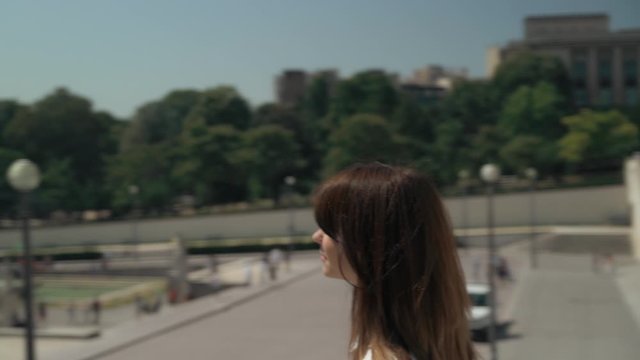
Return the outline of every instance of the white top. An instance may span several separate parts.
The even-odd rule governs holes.
[[[372,360],[372,351],[370,348],[365,355],[365,357],[361,360]],[[413,356],[411,356],[411,359],[415,359],[415,357]],[[394,358],[395,360],[395,357]]]

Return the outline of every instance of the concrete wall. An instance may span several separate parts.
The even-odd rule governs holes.
[[[631,229],[632,230],[631,234],[632,252],[636,259],[640,260],[640,153],[636,153],[625,160],[625,183],[628,189],[628,200],[630,204]]]
[[[599,224],[606,224],[628,219],[629,209],[627,202],[626,188],[622,185],[563,190],[557,190],[537,191],[534,198],[536,222],[540,225]],[[530,195],[525,193],[495,195],[495,223],[500,226],[528,225],[530,217],[529,212]],[[486,211],[487,201],[486,196],[467,197],[467,227],[483,227],[487,225]],[[445,199],[446,205],[449,211],[455,227],[465,227],[462,223],[462,207],[465,201],[460,198]]]
[[[287,235],[289,214],[288,210],[278,210],[265,212],[141,221],[136,224],[139,241],[166,241],[176,233],[187,239],[272,236]],[[629,214],[625,187],[620,185],[567,190],[540,191],[535,194],[538,224],[554,225],[569,224],[601,224],[610,223],[615,219],[626,218]],[[106,223],[34,229],[32,234],[34,245],[39,246],[66,244],[89,244],[133,242],[133,222]],[[529,195],[525,193],[513,194],[495,195],[495,225],[500,226],[527,225],[529,221]],[[486,227],[486,196],[471,196],[466,201],[468,219],[466,227]],[[301,234],[310,233],[315,229],[315,222],[310,208],[294,210],[296,232]],[[455,227],[462,227],[461,216],[463,201],[460,197],[444,200]],[[0,249],[17,248],[21,239],[19,231],[15,230],[0,231]]]

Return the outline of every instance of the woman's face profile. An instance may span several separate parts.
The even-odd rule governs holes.
[[[321,229],[317,229],[312,236],[313,241],[320,245],[320,256],[323,266],[323,274],[329,278],[344,279],[353,284],[356,284],[357,278],[355,272],[342,252],[339,244],[333,239],[325,233]]]

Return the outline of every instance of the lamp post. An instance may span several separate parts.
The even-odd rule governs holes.
[[[132,234],[132,238],[134,245],[135,250],[134,251],[134,257],[136,261],[139,259],[138,248],[138,238],[137,219],[138,197],[139,191],[139,187],[136,185],[129,185],[128,190],[132,200],[132,213],[133,215],[131,228]]]
[[[537,245],[535,239],[535,229],[534,229],[536,221],[535,216],[535,196],[536,182],[538,175],[538,171],[534,168],[527,168],[525,171],[525,175],[529,182],[529,190],[530,196],[529,203],[530,225],[530,257],[531,267],[535,269],[538,265],[537,252]]]
[[[487,202],[488,244],[489,250],[488,263],[489,265],[487,270],[490,289],[489,304],[491,309],[490,314],[489,339],[490,343],[491,355],[492,360],[498,360],[496,337],[496,298],[495,267],[497,258],[494,234],[493,194],[495,185],[500,177],[500,169],[497,165],[489,163],[481,167],[480,174],[482,179],[487,185]]]
[[[295,223],[293,207],[292,201],[293,199],[293,187],[296,183],[297,179],[293,176],[286,176],[284,181],[287,186],[288,202],[288,223],[289,243],[288,247],[289,257],[293,249],[293,238],[295,231]]]
[[[8,169],[6,174],[9,184],[16,190],[21,193],[20,200],[20,207],[19,211],[22,224],[23,244],[23,279],[24,301],[26,320],[26,339],[25,343],[26,349],[26,360],[35,360],[34,335],[33,310],[32,275],[32,262],[31,245],[29,229],[29,194],[39,186],[40,182],[40,172],[36,164],[26,159],[20,159],[13,162]]]
[[[466,244],[467,232],[467,206],[466,202],[468,193],[468,181],[470,177],[469,170],[463,169],[458,172],[458,176],[459,184],[462,190],[461,209],[461,224],[463,236],[461,238],[461,244]]]

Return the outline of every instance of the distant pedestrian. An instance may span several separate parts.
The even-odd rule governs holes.
[[[86,323],[90,323],[93,321],[93,317],[92,302],[88,302],[84,304],[84,314],[82,322],[86,324]]]
[[[472,274],[473,272],[473,277],[474,281],[478,282],[480,279],[480,274],[482,265],[482,261],[480,257],[481,256],[474,256],[472,265],[473,269]]]
[[[614,258],[613,254],[609,253],[608,253],[604,255],[603,263],[605,272],[605,273],[614,274],[615,274],[616,270],[616,267]]]
[[[178,294],[175,285],[173,285],[169,287],[168,292],[168,299],[170,304],[176,304],[178,300]]]
[[[160,311],[162,307],[162,297],[160,293],[157,293],[155,299],[154,303],[152,306],[152,312],[155,313]]]
[[[219,270],[219,262],[218,257],[214,254],[213,254],[209,256],[209,269],[213,274],[217,274]]]
[[[253,264],[251,260],[248,259],[244,261],[244,272],[245,278],[244,282],[245,286],[250,286],[252,282],[253,276]]]
[[[591,254],[591,260],[592,270],[594,273],[598,273],[599,271],[599,256],[597,253],[593,252]]]
[[[19,316],[18,312],[14,311],[11,315],[11,327],[25,327],[26,325],[26,321],[22,318]]]
[[[144,306],[143,301],[140,295],[138,294],[136,294],[134,302],[135,306],[135,311],[136,317],[140,317],[142,314],[144,309],[143,308]]]
[[[47,255],[44,259],[44,262],[46,270],[50,271],[53,270],[54,266],[54,261],[52,256],[51,255]]]
[[[260,265],[260,283],[264,283],[268,280],[269,276],[270,266],[269,257],[267,252],[265,252],[261,258]]]
[[[270,279],[273,281],[277,280],[279,267],[284,257],[282,250],[278,248],[274,248],[269,251],[269,255],[268,259],[269,267]]]
[[[68,322],[71,324],[75,322],[76,321],[76,317],[77,307],[76,303],[72,301],[68,304],[67,308]]]
[[[91,310],[93,314],[93,322],[94,324],[98,324],[100,323],[101,311],[102,305],[99,299],[97,297],[92,301],[91,306]]]
[[[47,318],[47,304],[44,302],[39,302],[38,305],[38,317],[40,322],[46,322]]]
[[[101,260],[101,268],[102,272],[104,272],[108,271],[109,265],[109,254],[107,253],[103,253]]]
[[[218,272],[214,272],[211,276],[210,281],[212,287],[215,292],[216,292],[222,288],[222,282],[221,280]]]
[[[465,251],[468,247],[467,241],[466,238],[462,237],[463,236],[459,236],[455,238],[456,244],[456,245],[460,250]]]
[[[291,246],[290,245],[284,253],[284,262],[286,271],[289,272],[291,271],[291,259],[293,251],[293,247]]]
[[[505,281],[512,281],[513,279],[510,267],[505,257],[501,256],[498,258],[497,269],[497,274],[499,279],[504,282]]]
[[[213,289],[216,293],[222,287],[222,283],[219,274],[219,262],[218,258],[214,253],[208,257],[208,268],[211,273],[210,282]]]

